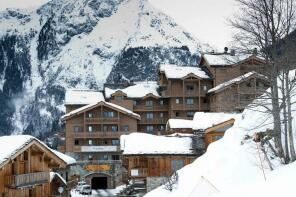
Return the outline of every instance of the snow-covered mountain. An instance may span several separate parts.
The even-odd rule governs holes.
[[[199,59],[200,43],[169,17],[157,10],[146,0],[52,0],[37,9],[24,10],[16,9],[7,9],[0,12],[0,130],[0,134],[18,133],[23,132],[44,137],[59,129],[59,118],[63,112],[64,91],[69,88],[90,89],[101,89],[103,82],[119,82],[125,80],[151,80],[156,79],[156,68],[161,63],[168,63],[182,65],[196,65]]]

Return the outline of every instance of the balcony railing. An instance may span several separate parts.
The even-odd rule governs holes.
[[[141,124],[166,124],[168,119],[162,118],[154,118],[152,119],[142,119],[138,122]]]
[[[168,105],[155,105],[151,106],[141,105],[135,105],[133,110],[136,111],[167,111],[168,109]]]
[[[122,135],[127,135],[133,132],[131,131],[110,131],[108,132],[97,131],[93,132],[72,132],[72,137],[75,138],[118,138]]]
[[[119,121],[119,118],[115,117],[117,118],[109,118],[105,117],[103,118],[85,118],[85,122],[87,123],[91,123],[93,124],[98,123],[96,124],[105,123],[115,123]]]
[[[6,185],[11,188],[16,188],[32,186],[41,184],[48,183],[49,181],[49,172],[37,172],[35,173],[22,174],[18,175],[5,176],[5,185]]]

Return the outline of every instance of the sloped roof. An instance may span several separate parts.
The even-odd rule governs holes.
[[[126,94],[127,97],[132,98],[142,98],[149,94],[151,94],[157,97],[160,97],[158,90],[159,87],[156,81],[144,81],[140,82],[135,82],[135,84],[131,86],[121,89],[111,89],[106,87],[105,90],[105,94],[106,98],[110,98],[112,95],[113,94],[120,91],[125,94]]]
[[[240,115],[241,114],[235,113],[226,113],[220,112],[222,113],[208,112],[196,112],[193,119],[193,130],[204,130],[229,120],[232,119],[234,119]]]
[[[203,56],[208,64],[208,65],[213,66],[225,66],[234,65],[246,60],[248,60],[254,58],[258,60],[263,62],[265,61],[262,57],[250,54],[237,54],[233,56],[229,54],[204,54]]]
[[[249,72],[245,74],[230,80],[220,84],[211,89],[208,90],[208,93],[211,93],[218,92],[224,89],[229,86],[234,84],[238,84],[254,76],[267,80],[267,77],[254,71],[250,71],[252,72]]]
[[[66,166],[67,162],[61,157],[61,155],[56,154],[56,152],[40,141],[36,138],[32,136],[28,135],[14,135],[12,136],[4,136],[0,137],[0,150],[1,148],[0,155],[0,166],[4,165],[5,163],[6,162],[10,160],[11,158],[28,145],[33,142],[35,142],[39,144],[49,151],[54,155],[56,155]]]
[[[107,107],[109,107],[113,109],[121,112],[127,115],[129,115],[137,119],[140,119],[140,115],[135,113],[130,110],[116,104],[104,101],[99,101],[101,102],[98,102],[81,107],[66,114],[61,117],[62,122],[63,121],[72,117],[76,115],[80,114],[84,112],[92,109],[98,106],[103,105]]]
[[[171,129],[186,128],[192,128],[193,124],[193,121],[192,120],[182,119],[169,119],[167,123],[167,127],[168,125]]]
[[[102,92],[89,90],[78,90],[70,89],[72,90],[67,90],[65,94],[65,105],[87,105],[92,103],[101,101],[105,101],[104,97]]]
[[[191,74],[203,79],[208,79],[210,78],[207,73],[197,66],[180,66],[174,65],[167,64],[163,65],[160,65],[159,71],[162,72],[164,72],[165,76],[169,79],[181,79]]]
[[[56,155],[67,163],[67,165],[75,164],[76,162],[77,161],[73,158],[67,155],[55,150],[52,150]]]
[[[191,149],[192,138],[189,136],[159,136],[143,133],[133,133],[128,135],[122,135],[120,138],[121,150],[123,151],[123,155],[151,155],[176,154],[174,155],[187,154],[193,154],[193,151]]]

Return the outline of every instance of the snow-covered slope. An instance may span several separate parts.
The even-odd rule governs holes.
[[[220,140],[211,144],[208,148],[205,154],[197,159],[191,164],[178,171],[179,176],[179,180],[172,192],[165,190],[162,186],[147,194],[148,197],[160,196],[181,197],[190,197],[197,196],[201,197],[242,196],[248,197],[259,196],[295,196],[296,189],[292,183],[296,181],[296,164],[295,162],[286,166],[282,166],[280,161],[270,152],[267,153],[272,164],[272,166],[275,170],[271,171],[267,161],[261,150],[259,151],[258,145],[251,139],[244,138],[246,135],[253,136],[255,132],[263,132],[273,127],[271,114],[266,113],[266,108],[270,103],[269,99],[265,101],[265,107],[255,106],[244,111],[240,117],[236,117],[235,125],[226,131],[225,136]],[[296,117],[296,95],[292,99],[293,107],[292,105],[293,117]],[[293,128],[296,129],[296,120],[293,118]],[[260,160],[262,160],[263,169]]]
[[[0,129],[8,133],[12,130],[16,133],[21,132],[46,135],[57,130],[59,118],[63,112],[62,107],[65,90],[72,88],[101,90],[103,82],[121,82],[125,80],[156,80],[156,67],[160,64],[197,65],[200,55],[200,49],[199,42],[170,18],[156,9],[146,0],[50,0],[37,9],[8,9],[0,11],[0,103]]]

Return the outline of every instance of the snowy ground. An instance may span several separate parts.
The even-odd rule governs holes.
[[[78,193],[80,192],[76,192],[74,188],[71,192],[71,197],[109,197],[116,196],[116,194],[120,192],[125,186],[126,185],[122,185],[120,186],[119,186],[114,189],[98,190],[92,190],[92,195],[83,195]]]
[[[271,129],[273,120],[270,114],[264,113],[265,109],[263,106],[251,109],[247,109],[237,118],[233,127],[227,130],[223,138],[220,140],[211,144],[204,155],[195,160],[192,164],[186,166],[178,171],[179,176],[178,181],[174,186],[173,191],[168,191],[162,186],[145,195],[148,197],[216,197],[255,197],[260,196],[277,197],[281,196],[288,197],[296,197],[296,189],[295,185],[296,179],[296,162],[286,165],[282,165],[280,161],[269,150],[268,154],[274,170],[270,170],[268,163],[263,153],[259,150],[258,145],[251,139],[245,139],[246,135],[253,136],[255,132],[263,132],[267,129]],[[296,95],[292,99],[292,117],[296,117]],[[296,119],[293,119],[294,137],[294,143],[296,139],[295,133],[296,129]],[[265,107],[269,104],[267,99]]]

